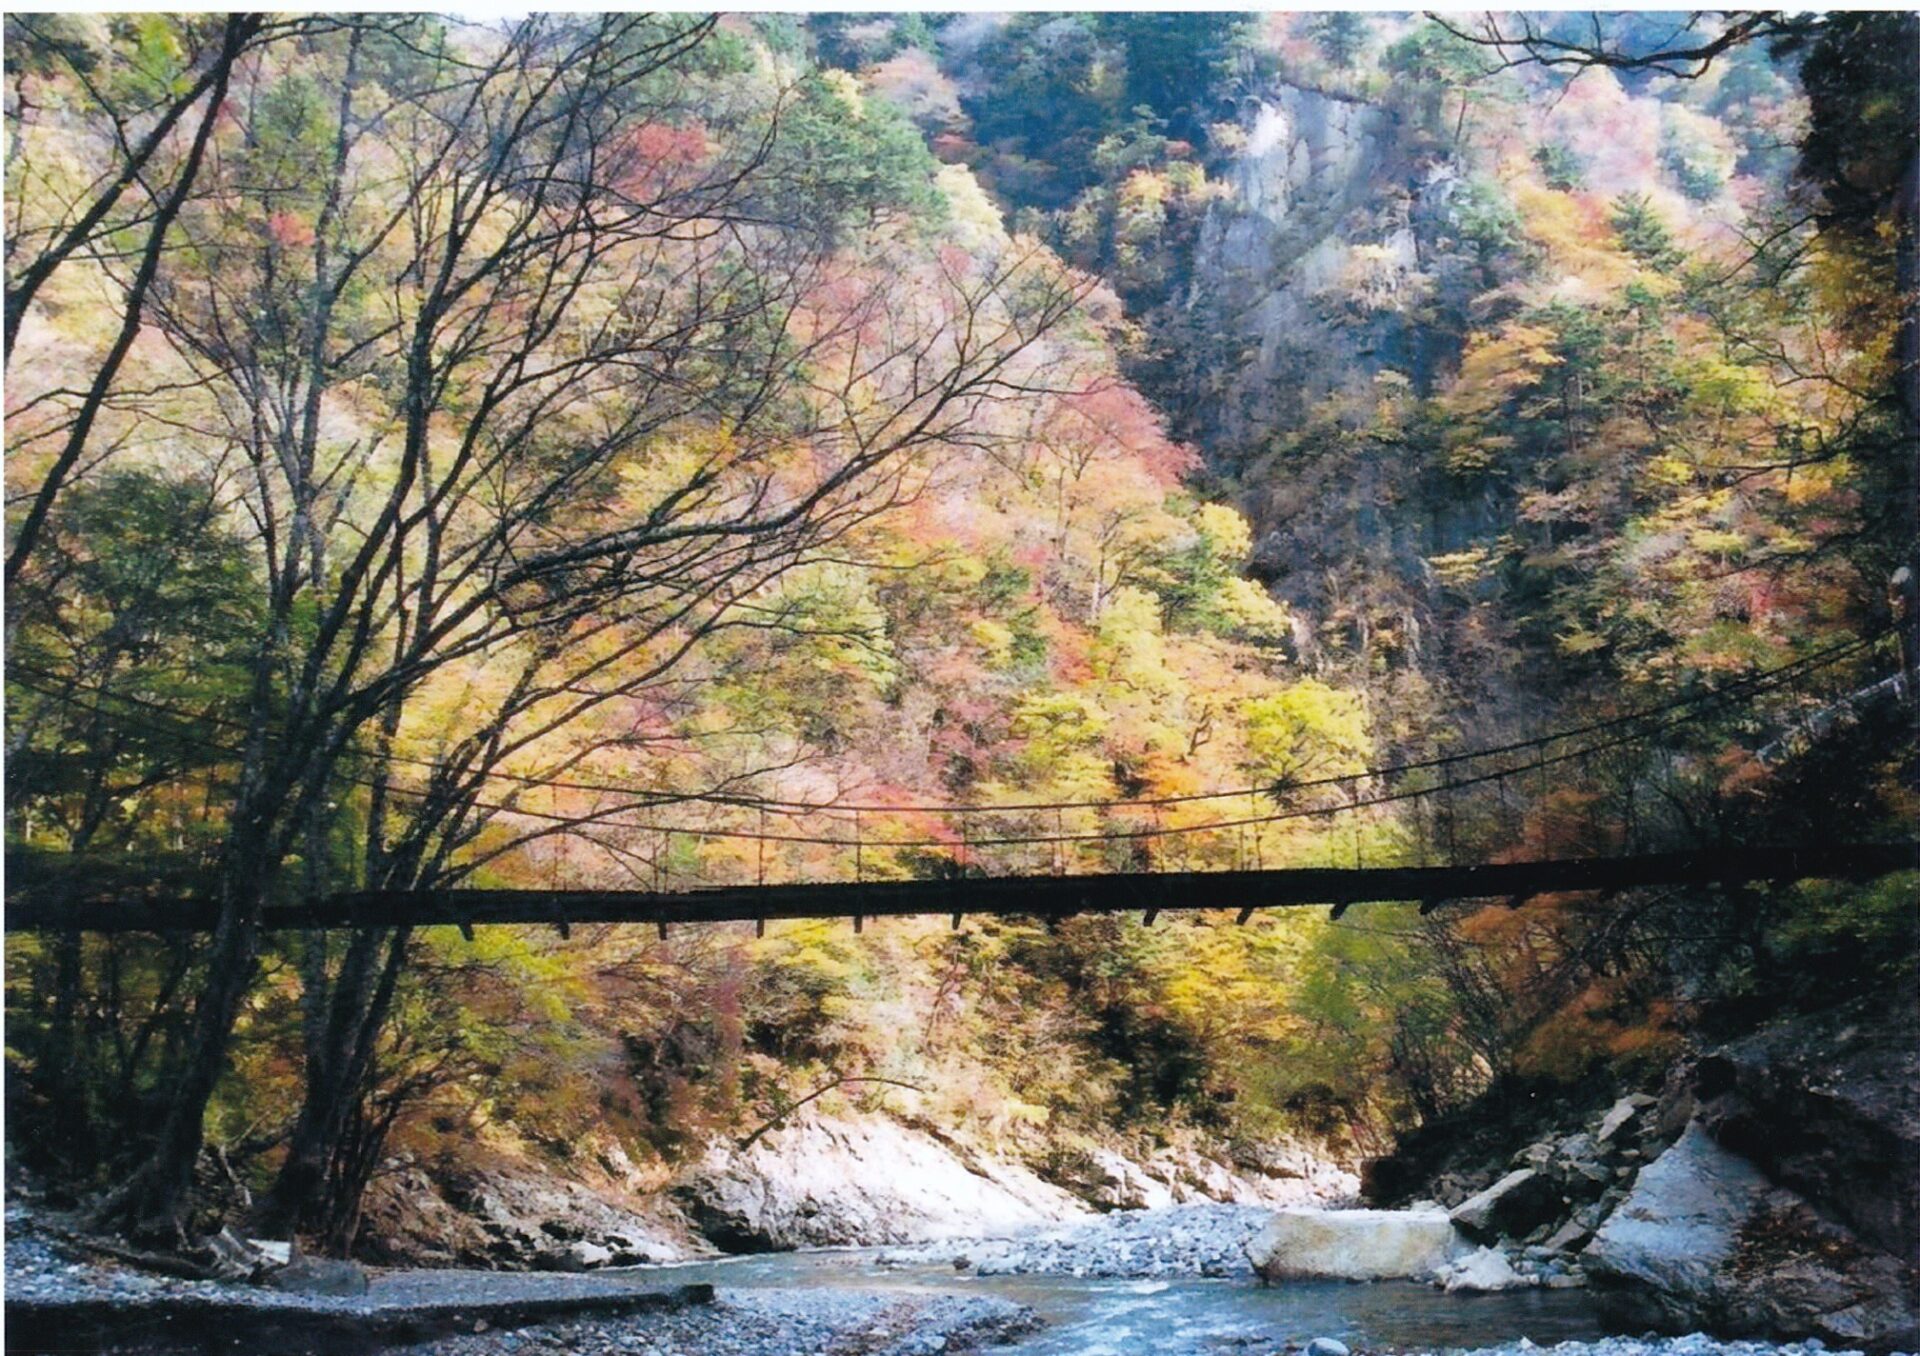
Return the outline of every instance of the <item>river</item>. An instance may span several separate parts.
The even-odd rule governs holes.
[[[1405,1282],[1297,1282],[1263,1288],[1250,1279],[1103,1279],[1052,1275],[976,1276],[929,1264],[881,1265],[877,1249],[848,1249],[764,1255],[645,1269],[663,1281],[708,1281],[724,1289],[803,1286],[865,1290],[987,1294],[1032,1307],[1047,1327],[999,1351],[1046,1356],[1211,1356],[1245,1350],[1265,1353],[1288,1342],[1331,1336],[1357,1348],[1416,1347],[1427,1349],[1495,1346],[1526,1337],[1541,1345],[1600,1337],[1604,1332],[1586,1290],[1521,1290],[1488,1295],[1448,1295],[1430,1286]]]

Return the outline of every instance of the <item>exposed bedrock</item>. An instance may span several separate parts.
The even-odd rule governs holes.
[[[1920,1334],[1913,1271],[1893,1255],[1869,1246],[1843,1227],[1823,1217],[1800,1195],[1775,1184],[1749,1160],[1723,1146],[1695,1121],[1672,1148],[1641,1172],[1629,1197],[1603,1225],[1582,1256],[1587,1273],[1617,1321],[1679,1333],[1701,1329],[1751,1336],[1815,1336],[1847,1345],[1882,1349],[1909,1346]]]

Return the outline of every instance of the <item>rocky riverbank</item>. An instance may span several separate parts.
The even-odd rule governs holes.
[[[1502,1161],[1467,1164],[1455,1153],[1424,1185],[1461,1233],[1488,1250],[1452,1265],[1482,1270],[1472,1289],[1588,1279],[1612,1320],[1623,1328],[1804,1337],[1880,1350],[1920,1347],[1920,1014],[1909,996],[1891,1001],[1858,1001],[1820,1014],[1784,1019],[1678,1064],[1659,1092],[1624,1095],[1577,1131],[1536,1140]],[[1369,1172],[1370,1185],[1408,1192],[1404,1163]]]
[[[500,1356],[564,1352],[572,1356],[827,1356],[920,1356],[1000,1344],[1037,1326],[1031,1310],[998,1297],[864,1292],[839,1288],[727,1290],[715,1297],[712,1285],[683,1285],[645,1269],[570,1275],[463,1271],[377,1271],[360,1294],[292,1294],[265,1286],[183,1280],[94,1256],[27,1211],[9,1210],[5,1260],[9,1352],[76,1351],[133,1356],[303,1356],[391,1352],[428,1356]]]
[[[1043,1275],[1140,1279],[1176,1277],[1252,1277],[1247,1245],[1270,1217],[1271,1211],[1260,1207],[1205,1203],[1114,1213],[1067,1227],[1046,1230],[1016,1239],[958,1240],[916,1248],[889,1250],[878,1257],[882,1265],[941,1263],[981,1276]]]
[[[743,1148],[721,1141],[669,1178],[649,1178],[611,1147],[591,1153],[569,1181],[554,1169],[525,1159],[433,1167],[395,1162],[370,1193],[359,1251],[364,1260],[388,1266],[449,1266],[570,1271],[812,1247],[899,1245],[1017,1236],[1077,1227],[1110,1212],[1152,1211],[1207,1204],[1270,1208],[1348,1203],[1358,1195],[1358,1177],[1305,1146],[1281,1143],[1227,1155],[1176,1143],[1133,1153],[1098,1145],[1026,1159],[988,1149],[937,1127],[882,1115],[831,1115],[802,1113]]]
[[[396,1349],[395,1356],[653,1356],[931,1356],[935,1353],[960,1353],[1002,1345],[1037,1327],[1037,1319],[1026,1307],[989,1296],[911,1296],[814,1289],[759,1289],[726,1293],[710,1305],[630,1319],[563,1322],[518,1331],[469,1334]]]

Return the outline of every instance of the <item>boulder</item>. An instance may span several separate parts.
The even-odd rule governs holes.
[[[1444,1212],[1437,1210],[1403,1211],[1294,1208],[1278,1210],[1247,1246],[1247,1255],[1263,1281],[1310,1279],[1376,1280],[1385,1279],[1426,1279],[1469,1249]]]
[[[369,1288],[368,1275],[362,1267],[350,1260],[300,1256],[265,1276],[262,1283],[269,1288],[287,1293],[339,1297],[353,1297],[367,1295]]]
[[[1434,1282],[1450,1293],[1460,1292],[1483,1293],[1531,1287],[1537,1282],[1516,1272],[1506,1254],[1495,1247],[1483,1247],[1445,1266],[1435,1274]]]
[[[613,1264],[615,1255],[612,1249],[589,1241],[581,1240],[542,1253],[535,1259],[534,1270],[569,1273],[583,1273]]]
[[[219,1232],[205,1239],[199,1251],[210,1272],[217,1278],[228,1280],[248,1280],[264,1271],[273,1264],[268,1255],[250,1240],[242,1239],[229,1228],[223,1227]]]
[[[1575,1201],[1585,1202],[1597,1198],[1615,1178],[1615,1169],[1602,1159],[1606,1149],[1592,1136],[1581,1133],[1567,1136],[1556,1144],[1549,1171],[1565,1196]]]
[[[1912,1272],[1892,1256],[1867,1247],[1844,1229],[1821,1218],[1802,1198],[1773,1184],[1751,1162],[1718,1144],[1696,1121],[1664,1155],[1641,1171],[1632,1192],[1598,1231],[1581,1258],[1615,1321],[1679,1332],[1705,1329],[1734,1334],[1782,1337],[1814,1336],[1855,1346],[1882,1348],[1920,1337]]]
[[[1611,1142],[1629,1122],[1638,1117],[1640,1113],[1656,1104],[1656,1099],[1645,1094],[1635,1093],[1621,1098],[1604,1114],[1594,1135],[1594,1140],[1603,1145]]]
[[[1305,1356],[1350,1356],[1350,1347],[1336,1339],[1324,1337],[1316,1337],[1309,1342],[1305,1349]]]
[[[1542,1246],[1548,1251],[1556,1254],[1577,1252],[1591,1239],[1593,1230],[1578,1218],[1573,1218],[1564,1223],[1553,1233],[1547,1237]]]
[[[1450,1221],[1472,1240],[1488,1244],[1502,1237],[1520,1238],[1557,1219],[1564,1205],[1561,1190],[1552,1177],[1539,1168],[1519,1168],[1453,1209]]]
[[[1906,992],[1891,1000],[1861,1000],[1823,1014],[1787,1019],[1706,1054],[1691,1080],[1699,1120],[1717,1140],[1757,1163],[1776,1181],[1807,1198],[1868,1243],[1920,1266],[1920,995]]]

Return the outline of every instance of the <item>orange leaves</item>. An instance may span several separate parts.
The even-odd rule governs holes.
[[[1665,999],[1642,1000],[1632,993],[1630,978],[1610,976],[1595,980],[1533,1031],[1515,1058],[1520,1072],[1573,1080],[1604,1058],[1661,1062],[1676,1054],[1681,1040],[1675,1027],[1675,1006]]]
[[[1719,793],[1730,800],[1764,796],[1771,777],[1770,770],[1749,751],[1735,744],[1724,750],[1715,762],[1720,772]]]
[[[268,221],[268,234],[274,242],[284,247],[293,248],[311,245],[316,238],[313,226],[299,215],[293,212],[283,210],[272,213]]]

